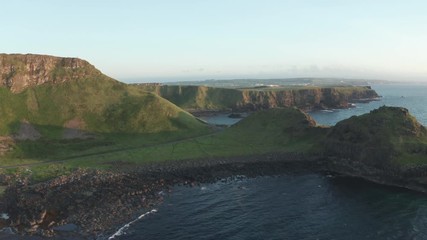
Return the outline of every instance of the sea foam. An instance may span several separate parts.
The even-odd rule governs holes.
[[[143,218],[148,215],[154,213],[158,212],[156,211],[158,210],[154,209],[141,215],[139,217],[132,221],[126,224],[117,231],[107,239],[109,240],[114,239],[114,238],[119,236],[124,235],[126,228],[127,230],[130,226],[132,224]]]

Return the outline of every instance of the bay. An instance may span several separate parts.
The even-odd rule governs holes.
[[[305,239],[309,240],[332,239],[356,240],[361,239],[427,239],[427,195],[398,188],[384,186],[367,182],[359,179],[339,178],[313,174],[250,178],[237,178],[190,188],[179,186],[174,187],[154,213],[142,218],[123,230],[123,234],[113,239],[239,239]],[[326,111],[317,111],[308,113],[321,125],[334,125],[339,121],[355,115],[364,114],[383,105],[405,107],[423,124],[427,125],[427,85],[389,84],[373,85],[373,88],[383,97],[378,101],[367,103],[355,103],[355,108]]]

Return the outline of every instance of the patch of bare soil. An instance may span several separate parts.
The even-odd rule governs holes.
[[[13,149],[14,143],[13,139],[10,137],[6,137],[0,136],[0,156],[4,155],[5,154]]]
[[[64,129],[62,138],[65,139],[85,139],[92,138],[95,136],[94,135],[87,132],[88,131],[81,130],[84,129],[86,125],[84,121],[78,118],[75,118],[68,121],[64,124]]]
[[[12,138],[15,140],[34,140],[32,141],[39,139],[41,136],[41,134],[36,130],[32,124],[25,120],[21,122],[18,132],[12,135]]]

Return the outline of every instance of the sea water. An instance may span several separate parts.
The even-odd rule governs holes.
[[[379,85],[373,85],[372,87],[381,97],[378,101],[374,101],[367,103],[354,103],[354,108],[344,109],[336,109],[310,112],[309,114],[315,119],[318,124],[325,125],[334,125],[339,121],[346,119],[354,115],[359,115],[367,113],[372,110],[385,105],[390,106],[404,107],[408,109],[410,113],[416,117],[423,125],[427,125],[427,84],[383,84]]]
[[[340,239],[427,239],[427,195],[398,188],[382,186],[357,179],[340,178],[315,174],[296,174],[269,177],[245,178],[194,187],[174,187],[171,193],[166,196],[164,202],[153,212],[134,222],[121,232],[115,239],[247,239],[314,239]],[[427,85],[402,85],[394,84],[372,86],[382,96],[382,100],[369,103],[357,103],[354,109],[312,112],[310,113],[321,125],[331,125],[350,116],[363,114],[383,105],[406,107],[422,124],[427,125]]]

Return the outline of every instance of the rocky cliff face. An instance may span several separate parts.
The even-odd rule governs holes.
[[[100,74],[101,73],[86,61],[76,58],[63,58],[45,55],[21,54],[0,54],[0,87],[6,87],[15,93],[20,92],[29,87],[49,83],[59,83],[83,77],[90,74],[96,73]]]
[[[186,109],[197,110],[222,110],[231,109],[237,111],[257,110],[280,107],[297,107],[306,110],[317,109],[346,108],[350,106],[350,102],[378,98],[378,94],[368,86],[364,87],[329,87],[285,88],[239,89],[227,89],[199,86],[174,86],[162,85],[164,86],[155,85],[149,86],[145,85],[140,87],[148,91],[152,91],[181,107]]]
[[[350,107],[350,102],[362,99],[372,99],[378,97],[377,93],[369,87],[347,87],[343,88],[339,87],[321,87],[317,88],[314,88],[290,90],[281,90],[277,91],[273,90],[258,91],[250,90],[242,90],[242,100],[236,104],[238,108],[247,108],[252,110],[279,107],[288,107],[295,106],[305,110],[339,108],[346,108]]]

